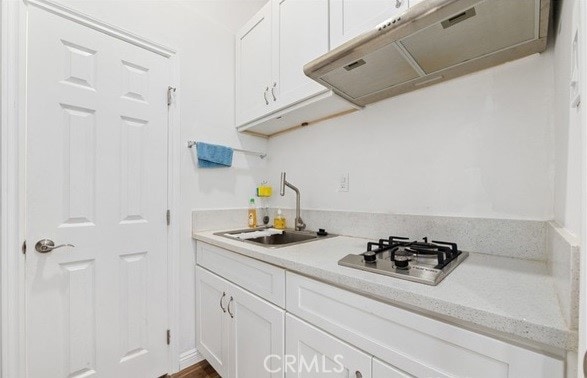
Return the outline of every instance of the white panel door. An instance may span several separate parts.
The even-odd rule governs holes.
[[[330,34],[331,50],[364,32],[376,27],[380,23],[386,20],[402,13],[408,9],[408,0],[330,0]]]
[[[196,269],[196,319],[197,341],[197,349],[217,372],[224,377],[228,377],[229,369],[229,329],[227,307],[229,300],[229,296],[228,292],[229,284],[227,281],[208,271],[198,266]]]
[[[157,377],[167,372],[168,349],[166,343],[167,313],[167,229],[165,218],[167,199],[167,120],[166,90],[171,72],[168,59],[100,32],[30,5],[28,19],[27,85],[26,237],[29,248],[26,257],[26,344],[28,377]],[[48,253],[38,253],[34,244],[41,239],[51,239],[56,245],[70,243],[76,247],[62,247]]]
[[[344,342],[305,322],[287,313],[286,318],[286,355],[291,356],[292,364],[286,366],[286,378],[316,378],[327,377],[350,378],[366,378],[371,377],[371,365],[372,357]]]
[[[275,99],[272,93],[276,89],[270,88],[272,75],[271,26],[271,2],[269,2],[236,34],[236,122],[238,126],[254,120],[266,114],[274,107]]]
[[[271,85],[275,85],[275,90],[278,108],[285,107],[327,90],[326,88],[306,76],[303,71],[303,65],[329,51],[329,5],[328,0],[273,0],[272,18],[273,22],[273,57],[274,77]]]
[[[283,377],[283,370],[280,365],[284,354],[284,317],[285,311],[254,295],[232,284],[229,290],[230,294],[229,303],[227,309],[230,321],[230,342],[231,378],[278,378]]]

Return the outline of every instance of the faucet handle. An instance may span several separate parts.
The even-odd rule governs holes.
[[[306,228],[306,224],[303,221],[301,217],[297,217],[295,220],[295,228],[297,231],[301,231],[305,229]]]

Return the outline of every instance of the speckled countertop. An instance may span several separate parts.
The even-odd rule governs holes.
[[[551,277],[544,262],[473,253],[437,286],[430,286],[337,265],[338,260],[347,254],[365,252],[366,239],[343,236],[274,249],[254,245],[214,235],[214,231],[193,233],[195,239],[311,277],[345,288],[372,296],[378,299],[454,323],[526,344],[558,349],[573,350],[577,349],[577,332],[568,329],[564,321]]]

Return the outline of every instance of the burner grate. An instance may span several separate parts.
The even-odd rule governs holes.
[[[381,239],[377,242],[367,242],[367,252],[372,252],[378,254],[389,251],[389,260],[396,261],[396,256],[407,256],[411,261],[411,257],[431,257],[436,256],[437,264],[433,267],[436,269],[442,269],[461,254],[456,243],[433,240],[430,244],[427,237],[423,237],[423,242],[419,241],[409,241],[409,238],[403,237],[391,236],[386,239]]]

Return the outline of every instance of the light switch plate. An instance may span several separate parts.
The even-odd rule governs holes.
[[[339,180],[338,191],[341,192],[348,192],[349,190],[349,173],[344,173],[340,175]]]

